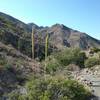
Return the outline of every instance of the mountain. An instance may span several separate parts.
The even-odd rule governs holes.
[[[35,42],[36,54],[37,56],[39,51],[39,54],[43,53],[45,51],[41,51],[44,47],[44,39],[46,34],[48,33],[49,35],[49,44],[52,49],[53,45],[55,48],[60,49],[67,47],[77,47],[83,49],[87,49],[91,47],[100,47],[100,41],[90,36],[85,33],[81,32],[78,31],[65,26],[66,25],[61,24],[57,24],[53,25],[50,27],[45,27],[39,26],[33,23],[31,23],[27,24],[21,21],[20,21],[13,17],[6,14],[0,12],[0,42],[1,42],[6,45],[11,45],[16,49],[22,53],[26,55],[31,56],[31,32],[32,26],[35,30]],[[41,38],[41,43],[42,44],[38,43],[38,39]],[[40,49],[38,50],[37,49],[38,45]]]
[[[57,42],[56,43],[58,46],[58,48],[60,44],[60,46],[71,47],[78,47],[82,49],[88,49],[90,47],[100,47],[100,41],[95,39],[94,38],[90,36],[85,33],[80,32],[76,30],[71,29],[63,25],[56,24],[54,25],[50,28],[49,32],[53,33],[53,38],[56,40],[53,40]]]
[[[90,36],[85,33],[80,32],[76,30],[74,30],[62,24],[56,24],[51,26],[51,27],[46,26],[48,27],[39,26],[33,23],[29,23],[27,24],[13,17],[6,14],[0,12],[0,100],[15,100],[18,96],[17,100],[22,99],[24,98],[20,98],[20,94],[26,97],[27,99],[26,95],[32,99],[34,92],[35,93],[33,88],[35,87],[39,87],[39,92],[38,93],[43,95],[44,93],[40,91],[40,90],[45,88],[44,85],[46,83],[41,83],[41,79],[45,82],[43,79],[45,79],[41,77],[45,76],[49,78],[54,75],[58,77],[60,79],[61,77],[63,78],[65,77],[69,79],[73,76],[68,76],[69,72],[66,65],[64,64],[71,62],[69,65],[68,66],[72,68],[69,69],[80,69],[76,62],[80,63],[83,65],[84,59],[87,60],[89,59],[85,56],[84,58],[84,53],[79,51],[77,48],[76,51],[69,49],[68,49],[67,53],[62,51],[60,52],[55,53],[55,54],[60,56],[57,56],[53,57],[53,55],[49,56],[46,60],[43,60],[44,56],[45,52],[45,37],[48,32],[49,38],[49,44],[48,48],[49,54],[54,50],[61,50],[64,48],[72,48],[77,47],[83,50],[87,50],[88,48],[95,47],[100,47],[100,41]],[[31,49],[32,47],[31,40],[32,27],[34,28],[35,36],[35,54],[36,60],[30,58],[32,54]],[[29,88],[31,85],[31,80],[32,82],[32,92],[30,91],[28,92],[27,86],[29,83]],[[54,89],[54,96],[59,94]],[[93,64],[98,63],[95,59],[91,62],[93,62]],[[54,85],[59,89],[57,81],[57,87],[54,79]],[[73,90],[78,90],[77,89],[77,87],[81,87],[75,85],[75,89]],[[50,66],[48,68],[44,67],[44,65]],[[68,54],[69,52],[69,55],[63,57],[63,55]],[[76,94],[75,98],[77,96],[77,91],[76,92],[72,92]],[[7,98],[11,95],[12,99]],[[37,83],[38,82],[39,82],[41,86],[40,87]],[[32,96],[27,93],[29,93],[33,93]],[[41,96],[36,96],[35,94],[35,97],[43,97]],[[51,74],[50,76],[49,74],[49,69]],[[75,62],[75,66],[72,62],[74,62]],[[37,82],[35,82],[34,78],[35,78]],[[83,91],[82,94],[86,94]],[[44,75],[44,72],[46,74],[48,75]],[[69,85],[68,87],[67,91],[69,89]],[[38,57],[40,58],[38,60],[37,56]],[[42,60],[40,63],[39,60]],[[47,85],[48,81],[46,81]],[[71,96],[72,98],[72,94],[70,94]],[[57,72],[54,71],[58,70],[57,71]],[[80,91],[79,88],[78,91]],[[62,59],[57,59],[60,58]],[[34,85],[35,84],[36,84],[38,85]],[[65,87],[64,90],[65,92]],[[68,93],[69,94],[70,90]]]

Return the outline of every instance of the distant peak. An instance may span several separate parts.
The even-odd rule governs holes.
[[[55,24],[51,27],[55,27],[63,29],[71,29],[63,24],[59,24],[57,23]]]
[[[57,23],[52,26],[55,27],[55,26],[58,27],[63,27],[65,25],[61,24],[60,24]]]
[[[28,25],[32,30],[32,26],[34,28],[39,28],[39,26],[34,23],[28,23]]]
[[[28,25],[33,26],[39,26],[34,23],[28,23]]]

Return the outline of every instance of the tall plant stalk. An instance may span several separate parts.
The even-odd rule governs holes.
[[[38,39],[37,52],[37,59],[39,57],[39,53],[41,44],[41,38],[42,36],[40,32],[38,32]]]
[[[32,37],[31,35],[32,43],[32,59],[34,59],[34,55],[35,49],[34,51],[35,47],[34,49],[35,45],[34,40],[34,28],[32,26]]]
[[[48,55],[48,42],[49,36],[48,38],[48,33],[46,34],[45,43],[45,61]]]
[[[45,39],[45,64],[44,71],[45,81],[46,79],[46,59],[48,55],[48,43],[49,37],[47,32]]]
[[[54,33],[54,37],[52,41],[53,41],[53,54],[55,51],[55,37],[56,39],[55,35],[55,31]]]

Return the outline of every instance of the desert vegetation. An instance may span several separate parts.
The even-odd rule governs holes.
[[[40,27],[36,25],[32,26],[24,23],[11,17],[0,16],[0,100],[89,100],[92,95],[91,91],[87,88],[81,82],[76,80],[73,76],[73,72],[81,71],[85,69],[92,69],[96,66],[100,66],[100,41],[90,37],[87,35],[83,33],[76,31],[65,26],[64,25],[56,24],[51,27]],[[35,28],[35,31],[32,30],[32,27]],[[31,31],[33,31],[32,33],[31,35]],[[90,46],[91,48],[88,47]]]
[[[81,69],[83,69],[87,67],[89,68],[94,66],[96,65],[100,65],[99,60],[99,59],[88,57],[86,57],[85,52],[84,52],[77,48],[75,49],[68,48],[63,51],[60,51],[53,54],[53,53],[45,59],[40,62],[42,66],[42,69],[45,70],[44,66],[45,67],[46,67],[46,78],[42,76],[44,76],[44,72],[43,70],[41,74],[40,72],[40,76],[35,75],[35,77],[31,75],[29,78],[30,74],[27,79],[21,88],[24,88],[24,92],[18,91],[15,90],[8,94],[9,99],[12,100],[47,100],[82,100],[88,100],[91,95],[91,92],[80,83],[74,80],[72,79],[74,78],[69,78],[70,75],[66,74],[66,78],[63,74],[62,71],[65,70],[66,67],[68,72],[69,66],[71,63],[74,67],[76,65]],[[61,72],[62,74],[60,77],[57,73]],[[45,65],[46,62],[46,66]]]
[[[26,85],[27,93],[24,95],[18,93],[14,93],[10,94],[10,100],[88,100],[89,95],[90,97],[90,93],[89,91],[85,89],[85,87],[77,82],[78,81],[72,80],[68,80],[63,78],[55,77],[50,77],[48,78],[47,76],[46,80],[42,78],[38,79],[34,79],[26,83]]]
[[[100,65],[100,61],[99,56],[98,57],[92,56],[87,56],[85,52],[78,48],[66,48],[62,50],[54,52],[53,51],[50,55],[48,52],[48,44],[48,36],[46,36],[44,54],[45,59],[43,59],[39,62],[41,66],[41,73],[36,72],[34,76],[34,74],[29,72],[29,75],[21,74],[25,72],[20,71],[25,69],[22,68],[21,70],[21,66],[25,66],[29,64],[22,60],[24,59],[19,57],[19,61],[18,59],[15,59],[17,56],[14,57],[14,62],[11,63],[6,57],[1,55],[0,58],[0,65],[4,67],[5,70],[11,74],[14,74],[17,82],[19,83],[17,85],[16,81],[14,86],[12,87],[16,88],[5,96],[10,100],[56,100],[88,100],[91,95],[92,95],[91,92],[80,83],[76,81],[70,76],[72,74],[66,74],[66,78],[63,73],[63,72],[66,68],[67,69],[66,73],[68,73],[72,70],[69,70],[72,65],[72,67],[77,66],[81,70],[85,68],[90,68],[96,65]],[[94,52],[98,55],[99,55],[98,51]],[[61,75],[61,76],[58,75],[59,71]],[[44,55],[40,55],[41,59],[42,57]],[[20,90],[21,88],[25,90]],[[19,73],[20,75],[20,76],[18,75]],[[20,88],[17,87],[21,86],[20,87]],[[2,93],[1,96],[3,96]],[[34,51],[33,48],[32,50]],[[45,73],[45,78],[44,76]],[[16,68],[15,66],[16,64]]]

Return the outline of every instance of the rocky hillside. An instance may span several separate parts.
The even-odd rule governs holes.
[[[40,49],[36,50],[36,51],[35,55],[40,55],[44,53],[43,47],[44,49],[44,38],[46,33],[50,34],[49,35],[49,44],[51,47],[54,46],[59,49],[62,49],[64,47],[78,47],[82,49],[88,49],[90,47],[100,47],[100,41],[95,39],[94,38],[90,36],[85,33],[80,32],[76,30],[74,30],[65,26],[61,24],[56,24],[50,27],[41,27],[33,23],[26,24],[18,20],[17,19],[5,14],[0,12],[0,42],[4,43],[6,45],[11,45],[16,49],[22,53],[31,57],[31,32],[32,26],[34,27],[35,31],[35,48],[37,48],[39,46]],[[41,43],[38,41],[41,37]],[[41,51],[42,49],[43,51]],[[39,54],[38,53],[39,51]]]
[[[74,77],[73,78],[72,73],[76,71],[76,72],[79,71],[84,68],[87,67],[91,68],[95,65],[100,65],[99,53],[100,51],[99,46],[100,48],[100,41],[93,38],[85,33],[80,32],[67,27],[64,25],[60,24],[56,24],[50,27],[45,27],[39,26],[33,23],[26,24],[18,20],[17,19],[3,13],[0,13],[0,100],[26,100],[26,98],[29,100],[41,100],[39,99],[44,100],[44,98],[52,100],[55,100],[57,97],[57,100],[62,100],[67,98],[71,100],[80,100],[80,96],[82,100],[90,100],[87,98],[90,98],[92,94],[82,85],[79,83],[78,85],[76,81],[73,81]],[[51,53],[53,49],[59,50],[59,52],[55,52],[44,60],[43,61],[44,53],[44,47],[45,37],[48,32],[49,36],[49,53]],[[40,63],[38,59],[36,60],[38,61],[31,59],[31,38],[32,26],[35,30],[35,57],[40,57],[41,61]],[[92,47],[96,47],[98,47],[94,49],[92,48],[92,52],[90,56],[89,55],[90,52],[86,55],[84,51],[82,51],[78,48],[85,50]],[[94,57],[96,53],[99,57]],[[63,50],[62,51],[63,48],[68,48]],[[74,47],[79,47],[77,48],[72,48]],[[43,80],[44,78],[48,80]],[[93,51],[95,51],[94,53],[93,55]],[[68,79],[72,79],[71,81]],[[50,86],[50,88],[46,87]],[[92,56],[95,58],[90,57]],[[98,93],[100,92],[95,91]],[[39,87],[38,89],[36,88]]]

